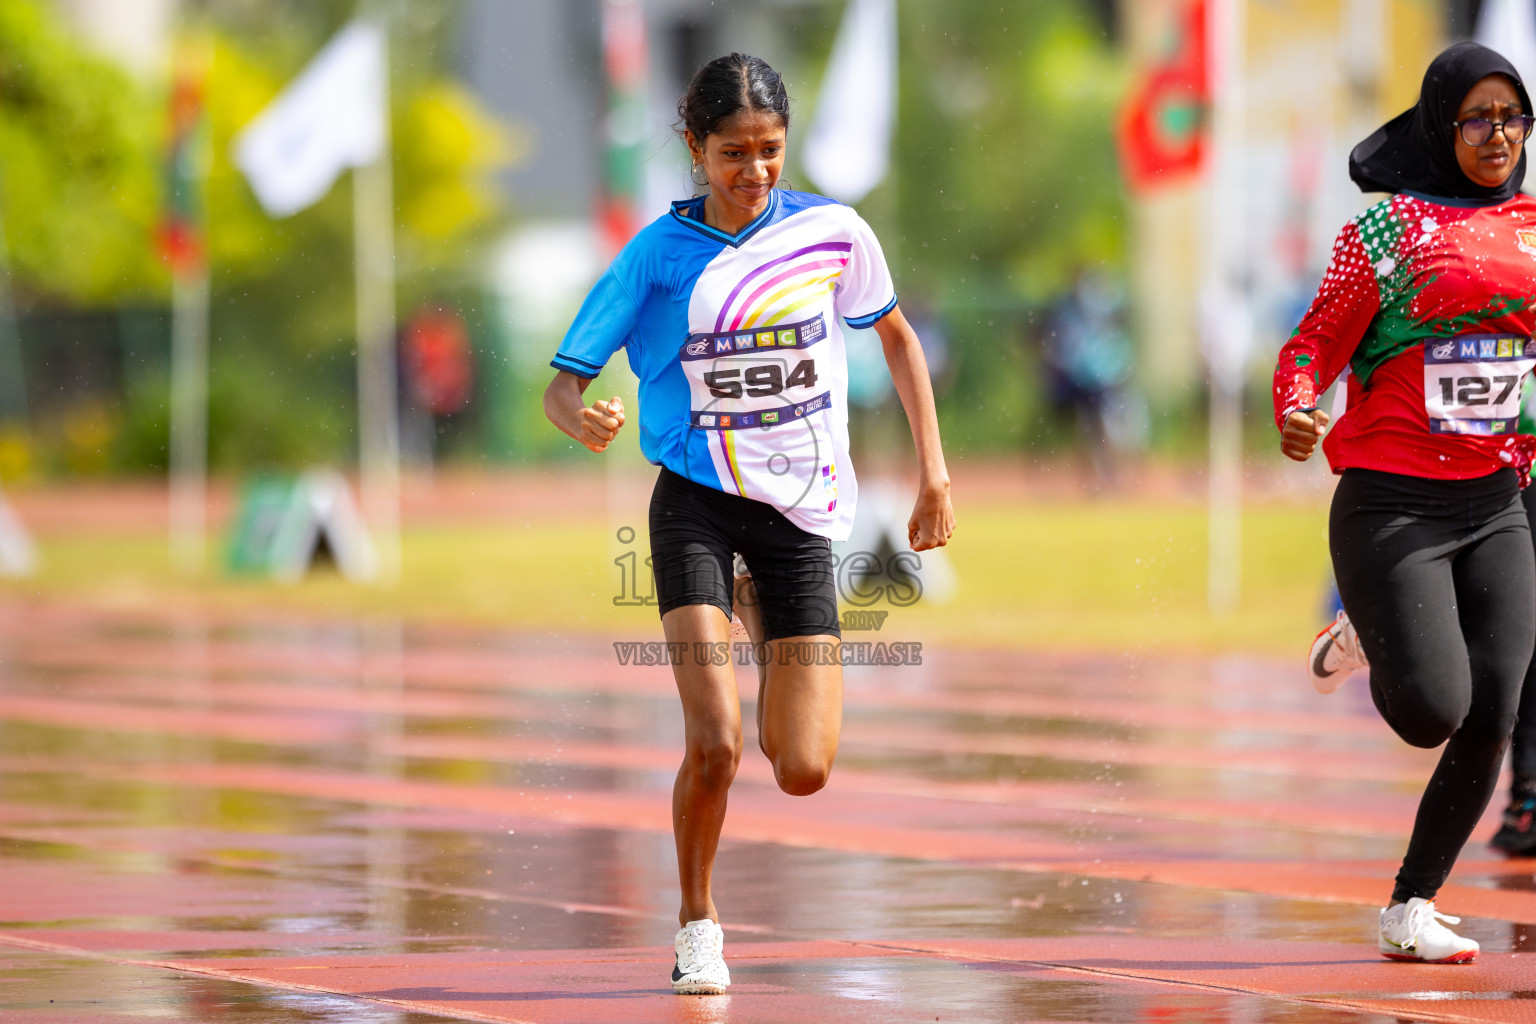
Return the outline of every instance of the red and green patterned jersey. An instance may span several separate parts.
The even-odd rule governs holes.
[[[1536,362],[1536,200],[1522,194],[1493,206],[1458,206],[1401,193],[1366,210],[1344,227],[1334,246],[1331,263],[1313,304],[1280,354],[1274,380],[1274,408],[1278,427],[1295,410],[1315,407],[1319,395],[1349,366],[1345,411],[1325,435],[1324,449],[1332,469],[1365,468],[1435,479],[1467,479],[1487,475],[1506,465],[1527,470],[1536,439],[1516,433],[1523,378]]]

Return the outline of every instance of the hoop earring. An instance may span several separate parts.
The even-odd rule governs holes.
[[[706,174],[703,181],[699,180],[699,172],[701,168],[701,164],[693,163],[690,173],[690,181],[697,187],[705,187],[710,185]]]

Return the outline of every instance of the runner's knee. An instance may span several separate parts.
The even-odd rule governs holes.
[[[802,796],[811,795],[824,787],[830,775],[831,765],[827,761],[800,757],[782,757],[775,760],[774,767],[776,780],[781,790],[789,795]]]
[[[1427,749],[1436,747],[1445,742],[1463,725],[1470,709],[1471,683],[1466,678],[1466,669],[1449,663],[1444,665],[1418,665],[1406,671],[1400,670],[1390,675],[1373,665],[1370,686],[1374,703],[1384,720],[1403,741],[1413,746]]]
[[[1384,718],[1399,737],[1412,746],[1431,750],[1446,742],[1461,726],[1466,717],[1466,708],[1457,709],[1443,704],[1422,702],[1410,710],[1397,709],[1395,714],[1384,714]]]
[[[718,734],[689,743],[687,756],[690,766],[699,774],[706,785],[712,787],[727,786],[733,781],[742,751],[742,739],[739,732],[734,735]]]

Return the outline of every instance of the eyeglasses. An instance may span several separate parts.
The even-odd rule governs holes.
[[[1514,115],[1501,122],[1495,122],[1485,118],[1472,118],[1451,123],[1459,130],[1461,139],[1469,146],[1478,147],[1487,144],[1491,139],[1496,128],[1501,129],[1506,140],[1512,144],[1519,144],[1527,137],[1536,121],[1536,117],[1529,115]]]

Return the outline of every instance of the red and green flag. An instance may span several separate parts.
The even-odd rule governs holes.
[[[638,209],[642,184],[642,157],[647,128],[646,85],[648,58],[644,12],[639,0],[604,0],[602,11],[603,57],[609,97],[605,137],[606,147],[605,177],[599,208],[600,227],[609,257],[616,254],[638,230]]]
[[[168,136],[162,171],[163,203],[158,235],[161,253],[175,274],[183,276],[200,271],[205,259],[205,216],[203,190],[206,120],[204,102],[207,63],[205,47],[193,44],[178,44],[170,92]]]
[[[1207,159],[1211,77],[1207,47],[1209,0],[1185,0],[1172,23],[1159,58],[1142,72],[1120,113],[1119,148],[1123,172],[1132,188],[1145,190],[1176,183],[1201,172]]]

